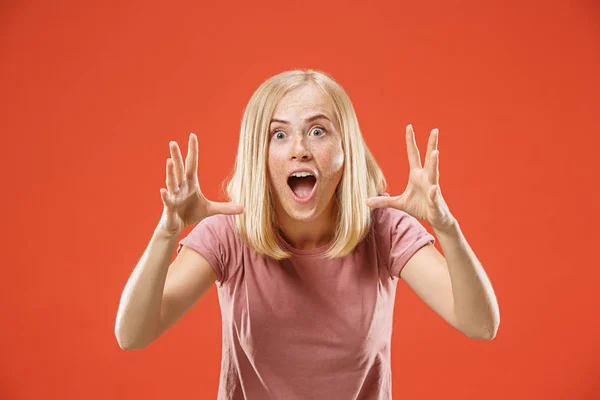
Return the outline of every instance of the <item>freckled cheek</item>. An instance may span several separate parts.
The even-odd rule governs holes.
[[[269,152],[267,162],[267,170],[268,182],[271,187],[271,189],[275,191],[275,196],[280,191],[287,188],[287,180],[284,180],[281,175],[286,169],[285,160],[278,156],[276,152]]]
[[[344,152],[340,149],[330,149],[330,151],[325,152],[320,155],[320,166],[322,174],[322,187],[334,187],[338,185],[343,173],[344,163]]]
[[[330,149],[323,154],[324,157],[322,159],[325,163],[330,174],[335,174],[343,169],[344,161],[344,154],[342,149],[336,147]]]
[[[339,151],[332,154],[332,169],[335,171],[341,171],[343,167],[344,163],[344,155],[343,151],[339,150]]]

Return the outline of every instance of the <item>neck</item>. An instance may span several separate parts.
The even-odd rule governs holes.
[[[302,221],[291,219],[282,209],[278,216],[279,228],[281,236],[291,245],[297,249],[304,250],[325,246],[329,244],[334,238],[337,219],[337,208],[333,200],[324,211],[314,219],[307,221]]]

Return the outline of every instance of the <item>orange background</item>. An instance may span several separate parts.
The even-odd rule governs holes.
[[[597,165],[600,105],[600,8],[595,1],[549,2],[414,1],[365,3],[321,1],[191,3],[104,1],[93,6],[74,1],[29,3],[7,0],[0,4],[2,174],[3,182],[0,398],[8,399],[215,399],[217,394],[221,349],[220,313],[215,286],[178,324],[144,351],[123,352],[112,334],[119,298],[126,281],[147,244],[162,210],[159,189],[164,186],[164,165],[170,140],[178,140],[185,150],[189,131],[198,133],[200,145],[199,177],[204,192],[213,200],[221,199],[220,185],[233,167],[242,112],[254,89],[269,76],[294,67],[326,70],[345,87],[354,103],[366,139],[388,177],[391,194],[402,193],[408,176],[403,127],[412,122],[423,156],[430,128],[439,127],[441,185],[445,198],[492,281],[500,303],[501,323],[497,338],[491,342],[471,341],[444,323],[402,281],[398,285],[392,349],[393,391],[395,399],[600,399],[600,368],[597,243],[600,208]]]

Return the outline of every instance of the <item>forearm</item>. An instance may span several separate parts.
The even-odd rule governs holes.
[[[451,280],[456,318],[462,332],[471,337],[483,339],[492,339],[496,334],[500,321],[499,308],[493,288],[482,266],[464,236],[457,222],[452,227],[441,231],[433,229],[439,241],[447,263]]]
[[[159,327],[162,297],[170,260],[176,247],[179,235],[167,233],[157,227],[147,247],[127,282],[121,297],[116,319],[115,334],[121,348],[128,350],[144,347],[152,341]]]

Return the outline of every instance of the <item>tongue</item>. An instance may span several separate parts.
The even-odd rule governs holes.
[[[291,178],[289,184],[293,192],[300,198],[305,198],[309,196],[313,189],[316,180],[312,177],[300,178]]]

